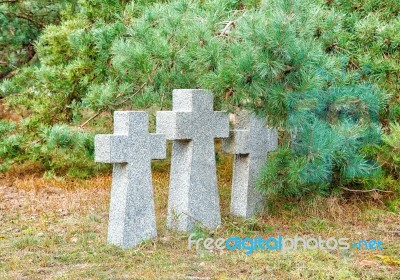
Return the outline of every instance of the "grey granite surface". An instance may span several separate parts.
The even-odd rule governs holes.
[[[113,171],[110,209],[108,231],[108,242],[123,248],[131,248],[143,241],[157,236],[151,173],[151,159],[162,159],[166,157],[166,140],[164,135],[158,134],[153,134],[148,132],[148,115],[146,112],[134,111],[119,111],[114,113],[114,134],[106,135],[96,135],[95,140],[95,160],[98,162],[113,163]]]
[[[214,228],[221,224],[220,208],[217,185],[214,143],[214,138],[229,137],[229,118],[226,112],[214,112],[213,107],[213,95],[205,90],[192,89],[173,90],[173,111],[165,111],[157,112],[157,133],[164,133],[168,139],[173,141],[168,209],[168,216],[167,221],[168,227],[187,232],[197,224],[210,228]]]
[[[256,185],[261,169],[266,162],[267,158],[267,153],[276,149],[278,144],[278,138],[276,129],[270,129],[264,126],[264,121],[258,118],[246,111],[242,111],[235,116],[235,129],[230,132],[230,137],[223,140],[223,150],[228,153],[235,154],[232,184],[231,205],[231,214],[237,216],[247,218],[253,216],[258,212],[262,210],[264,205],[264,196],[258,190]]]

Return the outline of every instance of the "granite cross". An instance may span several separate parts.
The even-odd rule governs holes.
[[[257,190],[256,183],[262,167],[266,162],[267,153],[276,149],[278,143],[277,131],[274,129],[269,129],[265,127],[263,121],[246,111],[241,111],[235,118],[235,130],[230,131],[230,137],[223,140],[223,150],[228,153],[235,154],[232,184],[231,205],[231,214],[237,216],[247,218],[252,216],[257,212],[262,210],[264,196]]]
[[[153,195],[151,172],[151,159],[162,159],[166,157],[166,142],[165,135],[155,134],[148,133],[148,116],[147,112],[119,111],[114,113],[114,134],[108,135],[96,135],[95,140],[95,161],[109,163],[113,163],[113,172],[108,233],[108,243],[112,244],[125,248],[129,248],[135,246],[140,242],[157,236]]]
[[[167,224],[169,228],[173,228],[183,231],[188,231],[197,223],[210,228],[214,228],[221,223],[219,200],[217,185],[215,153],[214,148],[214,138],[229,137],[229,115],[222,112],[214,112],[213,107],[213,95],[205,90],[187,89],[173,90],[173,111],[165,111],[157,112],[157,133],[166,133],[167,139],[173,140],[170,183]]]

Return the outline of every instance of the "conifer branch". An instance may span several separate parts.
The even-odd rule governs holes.
[[[100,115],[105,110],[100,110],[98,111],[83,123],[78,127],[82,129],[85,126],[91,121]],[[129,100],[143,89],[147,84],[147,82],[144,82],[139,89],[134,93],[121,102],[117,104],[117,107],[120,106]]]
[[[150,83],[147,81],[142,84],[137,91],[136,90],[133,94],[122,101],[120,103],[116,104],[116,108],[120,106],[129,100],[130,100],[137,94],[144,89],[144,87],[148,85]],[[82,128],[85,126],[91,121],[100,115],[105,110],[100,110],[92,116],[82,124],[78,127],[80,128]],[[149,74],[148,78],[151,84],[153,81],[151,77],[152,77],[161,64],[159,63],[157,63],[153,68],[151,73]]]
[[[19,14],[13,13],[9,13],[12,14],[14,17],[28,21],[33,24],[36,28],[41,29],[45,28],[44,27],[44,25],[38,22],[36,22],[32,19],[26,16]]]

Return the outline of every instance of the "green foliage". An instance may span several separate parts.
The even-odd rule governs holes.
[[[16,124],[4,121],[0,121],[0,135],[4,135],[0,139],[0,171],[3,171],[9,168],[10,164],[12,164],[15,157],[20,154],[21,150],[20,145],[21,141],[21,137],[17,135],[13,135],[12,132],[15,128],[15,125]]]
[[[319,87],[322,82],[314,69],[316,65],[321,67],[331,60],[323,60],[323,51],[310,35],[316,24],[312,19],[323,16],[325,12],[314,8],[304,16],[301,12],[288,21],[287,16],[292,14],[295,9],[305,11],[304,2],[293,1],[293,6],[277,1],[269,1],[256,8],[250,7],[244,10],[235,10],[240,6],[239,1],[207,1],[203,3],[186,1],[175,1],[168,4],[157,4],[144,10],[141,16],[127,26],[122,37],[113,42],[111,61],[114,71],[110,72],[105,82],[90,87],[84,103],[94,110],[116,110],[126,99],[133,107],[170,106],[172,88],[202,87],[211,90],[216,96],[216,107],[226,104],[230,106],[250,107],[262,114],[270,116],[270,122],[277,123],[284,120],[285,109],[282,105],[285,94],[294,89],[309,89]],[[280,32],[287,25],[285,32]]]
[[[64,1],[44,0],[34,1],[24,0],[20,1],[16,0],[0,1],[0,79],[8,76],[12,76],[12,71],[16,70],[22,65],[34,59],[35,54],[34,43],[44,26],[51,23],[58,23],[60,19],[60,10],[65,7],[69,2],[70,7],[76,1]]]
[[[32,71],[33,77],[29,80],[16,77],[16,82],[27,81],[21,88],[24,97],[18,97],[16,103],[30,107],[33,114],[43,123],[70,122],[73,115],[71,107],[110,112],[125,106],[136,108],[162,107],[170,106],[172,89],[190,87],[208,88],[215,93],[217,107],[230,106],[250,107],[262,115],[268,115],[271,122],[276,124],[284,122],[286,113],[283,100],[289,91],[320,88],[325,82],[315,68],[320,67],[333,71],[334,60],[324,55],[323,49],[313,36],[317,28],[329,29],[333,26],[335,15],[313,5],[311,1],[268,1],[260,3],[249,1],[216,0],[212,1],[173,1],[153,4],[138,2],[132,2],[126,5],[122,15],[118,14],[121,7],[103,17],[101,12],[95,22],[91,21],[90,11],[83,7],[76,17],[70,17],[59,26],[47,26],[36,46],[42,65]],[[13,82],[3,84],[3,95],[12,95],[17,87]],[[37,103],[31,107],[33,95]],[[324,22],[318,22],[317,18],[325,18]]]
[[[298,175],[305,163],[303,158],[296,158],[289,147],[282,147],[274,152],[268,154],[268,164],[263,167],[261,174],[260,179],[258,184],[261,190],[271,198],[282,196],[283,197],[298,197],[305,193],[315,192],[322,193],[326,193],[329,184],[322,182],[317,183],[299,184]]]
[[[373,88],[369,86],[333,88],[324,91],[318,90],[291,94],[287,101],[289,113],[288,121],[291,133],[290,149],[284,148],[270,159],[263,172],[261,184],[265,192],[276,195],[280,194],[286,196],[300,196],[308,192],[317,191],[321,194],[327,194],[330,190],[361,178],[368,178],[380,176],[379,168],[375,162],[368,158],[366,152],[369,147],[380,144],[381,136],[379,121],[379,112],[383,103],[379,99],[379,93]]]
[[[383,144],[377,148],[378,152],[378,162],[397,179],[400,179],[400,125],[397,123],[392,123],[390,126],[390,132],[382,137],[382,141],[383,139]]]
[[[340,26],[338,32],[321,32],[320,39],[323,43],[327,51],[335,55],[343,55],[347,57],[346,62],[346,68],[349,73],[362,71],[360,78],[367,82],[375,84],[387,92],[392,95],[387,111],[384,117],[388,120],[393,121],[397,121],[400,116],[399,96],[400,92],[400,34],[398,31],[400,28],[400,1],[390,1],[368,0],[363,1],[351,0],[334,0],[332,1],[323,1],[326,5],[333,10],[337,10],[345,14],[341,21],[337,23]]]
[[[393,200],[387,201],[385,204],[385,205],[389,211],[396,213],[399,213],[400,211],[400,199],[395,199]]]
[[[34,45],[40,63],[20,69],[13,78],[0,84],[0,94],[14,110],[28,111],[28,117],[0,137],[5,148],[1,155],[3,165],[29,160],[41,162],[50,173],[83,176],[78,170],[88,170],[88,175],[96,172],[92,158],[92,136],[94,132],[104,132],[112,128],[100,120],[88,124],[88,133],[73,128],[94,114],[124,109],[156,110],[170,108],[172,88],[207,88],[215,94],[216,109],[248,108],[282,130],[285,146],[271,156],[260,183],[265,191],[275,195],[298,196],[312,192],[326,194],[345,184],[350,187],[395,189],[394,181],[398,176],[399,161],[393,151],[398,136],[395,128],[379,142],[381,134],[379,120],[384,128],[400,117],[399,94],[400,6],[396,1],[316,0],[184,0],[156,1],[80,0],[76,2],[57,2],[57,11],[51,19],[43,19],[43,31]],[[376,172],[375,158],[383,168],[382,173]],[[387,98],[378,87],[391,95],[389,103],[383,104]],[[37,6],[51,1],[38,1]],[[365,87],[364,84],[373,84],[377,87]],[[38,32],[28,38],[36,38]]]
[[[65,125],[55,125],[55,126],[44,128],[42,134],[43,143],[38,147],[38,153],[32,153],[32,155],[39,155],[38,159],[51,174],[58,175],[63,175],[84,178],[94,174],[94,173],[102,168],[98,165],[94,163],[94,151],[93,134],[80,131],[76,131]]]
[[[28,131],[29,125],[17,129],[17,125],[12,122],[0,121],[0,132],[2,136],[0,139],[0,171],[6,171],[13,163],[28,162],[39,162],[48,173],[54,176],[65,176],[83,178],[94,175],[96,173],[107,168],[99,165],[94,162],[94,144],[93,142],[94,134],[73,129],[66,125],[57,125],[49,127],[41,126],[38,140],[32,142],[33,135]]]
[[[292,134],[291,146],[296,155],[307,157],[306,163],[299,175],[300,182],[331,182],[333,175],[333,169],[338,169],[341,179],[352,179],[358,177],[366,177],[373,174],[376,169],[376,164],[369,162],[363,154],[362,150],[368,145],[379,144],[381,136],[379,121],[380,102],[378,93],[372,88],[365,86],[358,87],[334,88],[324,91],[314,91],[292,94],[289,98],[289,124]]]
[[[78,2],[77,7],[65,9],[61,25],[47,25],[36,44],[36,49],[41,65],[23,69],[11,80],[4,82],[0,88],[9,105],[29,111],[29,116],[20,127],[21,132],[28,131],[32,142],[41,139],[42,126],[49,127],[59,123],[76,124],[83,121],[82,115],[86,110],[111,112],[123,108],[163,108],[171,106],[171,94],[173,88],[207,88],[216,94],[216,107],[249,107],[263,115],[268,115],[271,123],[284,125],[286,113],[284,102],[286,95],[291,91],[319,88],[327,82],[314,68],[320,67],[333,74],[337,63],[334,58],[325,56],[322,46],[312,37],[317,28],[331,28],[336,16],[314,5],[312,1],[245,1],[223,0],[195,1],[136,1],[132,2],[87,0]],[[42,157],[41,148],[31,152],[50,169],[61,169],[59,165],[50,163],[54,156]],[[318,22],[317,18],[325,18],[323,23]]]

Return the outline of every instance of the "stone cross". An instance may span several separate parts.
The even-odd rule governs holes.
[[[264,126],[264,122],[248,112],[244,111],[235,116],[235,130],[230,131],[230,137],[223,140],[223,150],[228,153],[235,154],[231,198],[231,215],[247,218],[252,216],[262,209],[264,197],[257,189],[257,181],[262,166],[266,163],[267,153],[277,148],[278,140],[276,129],[269,129]]]
[[[135,246],[143,241],[157,236],[151,172],[151,159],[162,159],[166,157],[166,142],[165,135],[155,134],[148,133],[148,116],[147,112],[119,111],[114,113],[114,134],[108,135],[96,135],[95,140],[95,162],[113,163],[113,174],[111,194],[110,210],[108,230],[108,243],[112,244],[125,248],[129,248]]]
[[[219,200],[217,185],[214,143],[214,138],[229,137],[229,115],[223,112],[214,112],[213,107],[213,95],[205,90],[187,89],[173,90],[173,111],[165,111],[157,112],[157,133],[166,133],[167,139],[173,140],[170,183],[167,224],[169,228],[173,228],[183,231],[189,231],[197,223],[213,229],[221,223]]]

